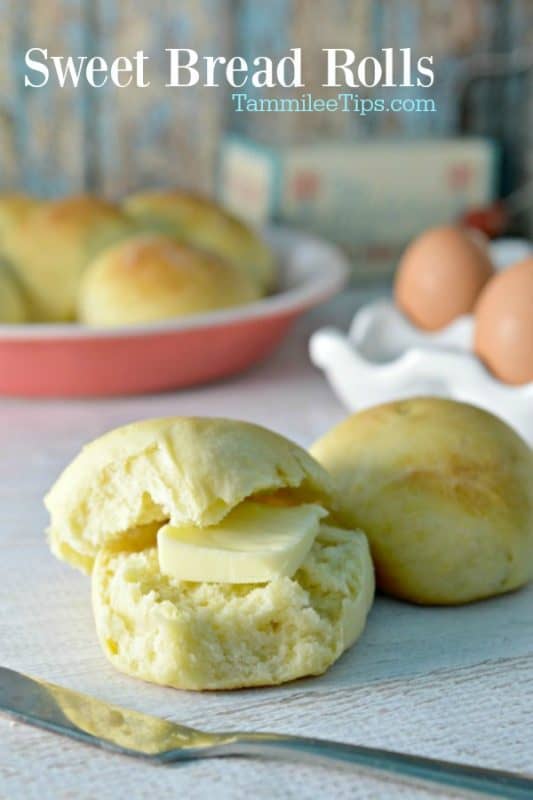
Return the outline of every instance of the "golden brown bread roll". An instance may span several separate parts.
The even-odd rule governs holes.
[[[0,257],[0,324],[7,323],[13,324],[29,322],[29,311],[27,299],[23,289],[20,284],[7,265],[3,263]]]
[[[255,283],[232,265],[212,255],[178,243],[167,237],[156,234],[141,234],[106,250],[88,267],[81,281],[78,307],[80,321],[90,325],[111,326],[150,322],[178,316],[185,316],[246,303],[256,300],[260,293]]]
[[[311,454],[328,470],[337,483],[338,498],[346,524],[361,527],[368,536],[376,568],[377,585],[387,593],[419,604],[459,604],[506,592],[525,584],[533,575],[533,452],[502,420],[474,406],[440,398],[416,398],[379,405],[355,414],[335,427],[311,447]]]
[[[13,227],[21,223],[28,214],[41,202],[22,193],[7,192],[0,194],[0,323],[24,323],[30,321],[30,310],[28,297],[5,252],[5,237]]]
[[[2,193],[0,196],[0,252],[3,253],[6,234],[10,231],[12,227],[18,224],[33,210],[42,202],[37,199],[21,193]]]
[[[271,250],[255,232],[244,223],[207,198],[181,190],[142,191],[125,199],[123,208],[144,228],[166,234],[181,242],[201,248],[231,262],[245,274],[252,276],[263,293],[273,288],[275,281],[275,264]]]
[[[77,291],[82,272],[90,261],[104,248],[135,233],[136,225],[117,206],[91,196],[81,195],[63,199],[38,203],[21,201],[17,210],[12,204],[9,219],[4,211],[4,217],[7,221],[2,232],[4,253],[15,268],[27,290],[36,318],[46,321],[57,321],[74,319]]]

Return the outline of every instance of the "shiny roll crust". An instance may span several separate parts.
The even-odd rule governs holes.
[[[133,221],[114,205],[94,197],[82,195],[48,202],[37,202],[21,199],[12,201],[3,213],[5,223],[2,230],[2,207],[0,202],[0,228],[1,244],[5,256],[13,266],[25,287],[32,305],[32,315],[35,319],[45,321],[66,321],[74,319],[78,288],[81,276],[88,263],[101,251],[112,244],[133,234],[137,229]]]
[[[276,274],[275,263],[272,253],[266,244],[251,228],[215,203],[201,196],[178,190],[142,192],[131,196],[124,201],[124,209],[143,228],[165,234],[182,243],[192,245],[222,258],[233,264],[247,277],[251,277],[261,292],[265,293],[274,287]]]
[[[224,419],[172,418],[136,423],[113,431],[87,446],[60,477],[45,500],[51,519],[49,538],[54,554],[92,575],[94,616],[99,639],[108,658],[122,672],[158,683],[189,689],[218,689],[273,684],[325,671],[360,635],[373,599],[374,576],[365,535],[338,525],[332,505],[332,485],[327,474],[301,447],[259,426]],[[237,505],[250,497],[280,504],[319,503],[330,513],[304,561],[293,577],[282,577],[260,584],[230,584],[181,581],[160,573],[156,545],[157,529],[167,522],[203,526],[218,523]]]
[[[182,245],[163,235],[146,234],[134,237],[105,251],[88,267],[81,281],[78,303],[79,320],[93,326],[113,326],[152,322],[175,317],[180,317],[248,303],[259,298],[259,292],[253,281],[230,264],[210,254]]]
[[[487,412],[466,404],[438,398],[415,398],[376,406],[352,416],[325,435],[310,450],[336,481],[339,507],[345,524],[363,528],[369,540],[376,569],[377,584],[383,591],[419,604],[459,604],[511,591],[526,583],[533,575],[533,452],[506,424]]]

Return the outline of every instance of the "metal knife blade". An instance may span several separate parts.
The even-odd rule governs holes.
[[[0,710],[15,718],[38,727],[64,734],[100,747],[131,755],[154,756],[173,749],[205,747],[213,743],[215,737],[160,718],[109,704],[87,695],[33,678],[0,666]]]
[[[166,720],[109,704],[80,693],[0,667],[0,710],[27,723],[78,739],[84,742],[127,755],[141,757],[160,763],[167,763],[214,756],[251,756],[332,763],[358,769],[367,769],[404,780],[437,784],[484,795],[516,800],[530,800],[533,796],[533,778],[523,775],[352,744],[291,735],[251,732],[208,733],[176,724]]]

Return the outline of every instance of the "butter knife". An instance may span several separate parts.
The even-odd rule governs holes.
[[[161,764],[202,758],[228,756],[249,756],[334,763],[378,772],[402,779],[431,782],[459,790],[465,790],[491,796],[522,800],[533,798],[533,779],[514,773],[443,761],[390,751],[312,738],[266,733],[227,732],[211,733],[180,725],[167,720],[109,704],[87,695],[27,676],[0,666],[0,710],[16,719],[123,755],[139,757]]]

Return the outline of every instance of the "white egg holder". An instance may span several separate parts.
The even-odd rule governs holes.
[[[363,307],[356,313],[347,335],[332,327],[323,328],[314,333],[310,341],[310,356],[314,364],[323,370],[333,389],[346,407],[354,412],[376,404],[418,395],[433,395],[453,398],[484,408],[505,420],[533,447],[533,382],[523,386],[511,386],[498,380],[473,353],[473,316],[462,316],[437,333],[426,333],[412,325],[390,300],[379,300]],[[505,268],[499,243],[499,267]]]

